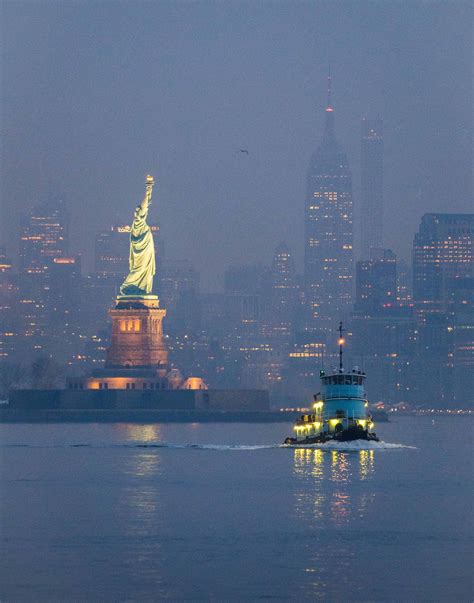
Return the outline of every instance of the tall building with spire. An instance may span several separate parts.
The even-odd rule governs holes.
[[[361,173],[360,214],[361,258],[365,260],[369,259],[371,248],[383,248],[383,123],[382,119],[371,120],[364,118],[362,122],[361,141]]]
[[[308,173],[305,213],[305,255],[304,260],[305,282],[305,297],[310,316],[308,323],[308,330],[331,330],[337,322],[350,312],[352,301],[353,275],[353,210],[351,173],[346,155],[336,139],[334,122],[335,114],[331,99],[331,78],[328,77],[328,102],[325,111],[325,124],[322,142],[312,157]]]

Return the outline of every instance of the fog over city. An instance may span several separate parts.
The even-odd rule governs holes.
[[[49,198],[63,198],[71,211],[71,253],[83,254],[83,271],[92,272],[95,234],[117,220],[130,221],[130,209],[139,202],[144,175],[152,172],[157,182],[150,216],[160,227],[168,258],[192,259],[204,291],[222,291],[224,270],[231,264],[270,263],[275,245],[284,240],[294,255],[299,273],[303,265],[303,215],[308,164],[323,135],[328,67],[332,76],[336,136],[347,154],[352,173],[355,232],[358,236],[360,216],[360,134],[362,117],[384,119],[384,245],[409,261],[413,237],[423,213],[472,211],[472,168],[471,7],[469,2],[372,2],[106,3],[9,2],[2,5],[2,124],[3,128],[2,241],[16,263],[20,214]]]
[[[2,236],[0,247],[0,359],[7,361],[0,388],[6,400],[11,390],[40,389],[244,389],[266,392],[258,404],[287,408],[312,400],[321,370],[337,361],[336,339],[342,321],[347,365],[369,372],[368,393],[375,403],[467,409],[473,398],[469,375],[473,362],[472,64],[471,7],[468,2],[229,2],[85,2],[3,3],[2,108],[3,141]],[[128,369],[152,372],[132,376]]]
[[[473,4],[464,0],[5,0],[0,3],[1,42],[0,381],[1,601],[139,601],[456,602],[472,601],[472,421],[474,417]]]

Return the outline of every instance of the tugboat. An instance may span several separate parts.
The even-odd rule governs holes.
[[[345,341],[343,334],[344,329],[341,321],[339,325],[339,367],[327,374],[324,370],[320,370],[321,391],[315,395],[312,414],[302,415],[296,422],[294,426],[295,436],[286,438],[284,444],[291,445],[302,445],[322,443],[329,441],[345,442],[354,440],[379,441],[374,431],[374,424],[368,408],[369,404],[365,394],[364,385],[366,375],[356,367],[349,371],[343,369],[343,348]]]

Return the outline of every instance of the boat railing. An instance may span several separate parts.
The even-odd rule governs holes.
[[[366,397],[356,396],[339,396],[341,395],[336,396],[326,395],[325,398],[326,401],[333,400],[355,400],[366,401]]]

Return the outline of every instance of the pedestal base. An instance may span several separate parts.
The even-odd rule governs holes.
[[[158,296],[149,296],[121,296],[117,297],[115,308],[108,311],[112,319],[112,342],[107,354],[106,368],[121,369],[139,368],[148,369],[158,369],[166,373],[168,362],[168,355],[163,340],[162,322],[167,310],[159,308],[159,301]]]

